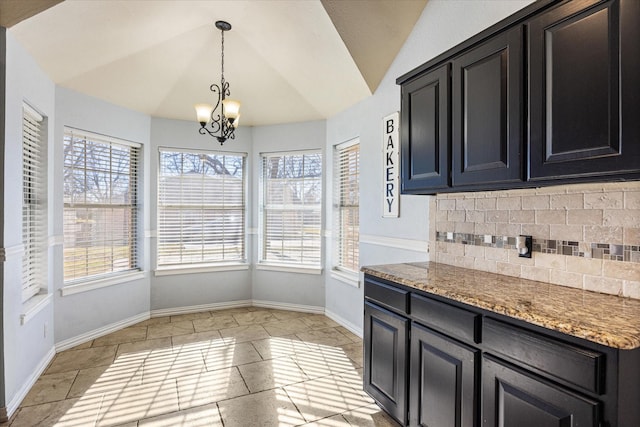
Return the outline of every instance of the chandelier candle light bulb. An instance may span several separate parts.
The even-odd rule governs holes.
[[[224,79],[224,32],[231,30],[231,26],[228,22],[222,21],[216,21],[215,25],[221,32],[221,76],[220,85],[215,83],[210,86],[210,90],[217,95],[217,100],[215,106],[208,104],[199,104],[195,105],[197,120],[200,125],[199,133],[204,135],[207,134],[216,138],[221,145],[228,139],[235,139],[235,130],[238,126],[240,114],[239,115],[240,102],[226,98],[230,93],[229,83]],[[219,106],[220,108],[220,114],[215,114]],[[206,126],[210,122],[210,129]]]

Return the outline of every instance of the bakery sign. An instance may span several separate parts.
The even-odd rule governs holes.
[[[399,113],[395,112],[387,116],[383,119],[383,217],[399,217],[399,199],[400,194],[399,189],[399,124]]]

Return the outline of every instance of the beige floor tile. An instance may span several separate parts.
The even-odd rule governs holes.
[[[340,346],[338,345],[353,343],[350,339],[340,332],[335,328],[323,328],[325,329],[308,330],[310,331],[295,333],[303,341],[304,341],[312,347],[315,344],[326,346]]]
[[[148,326],[161,324],[170,322],[170,316],[165,316],[161,317],[157,317],[151,318],[141,322],[138,323],[134,326]]]
[[[119,344],[116,355],[116,359],[126,355],[130,355],[130,357],[144,357],[149,354],[152,350],[156,350],[172,348],[172,337],[163,337],[165,338],[152,339],[131,343]]]
[[[250,311],[254,311],[256,309],[253,307],[235,307],[237,308],[232,308],[216,310],[211,310],[210,312],[212,316],[223,315],[230,315],[240,313],[245,313]]]
[[[324,418],[362,407],[374,403],[371,399],[367,397],[347,383],[338,375],[333,375],[283,387],[287,394],[302,414],[307,422],[315,421],[319,419]]]
[[[357,343],[361,343],[362,339],[358,336],[346,328],[342,326],[338,326],[336,329],[343,334],[349,338],[354,342]]]
[[[179,335],[191,334],[195,332],[194,327],[192,321],[180,321],[148,326],[148,331],[147,335],[148,339],[160,338],[165,337],[169,337]]]
[[[104,346],[131,342],[144,341],[147,335],[147,327],[132,326],[134,327],[128,327],[116,332],[101,337],[94,340],[92,347]]]
[[[174,427],[178,426],[199,427],[221,427],[223,426],[217,405],[211,404],[164,415],[156,417],[144,419],[138,422],[138,427]]]
[[[299,318],[307,315],[307,313],[285,310],[273,309],[272,308],[271,313],[276,319],[281,320],[286,320],[290,319]]]
[[[269,334],[270,335],[275,337],[282,336],[286,336],[300,332],[309,331],[309,326],[304,323],[300,318],[292,318],[292,319],[273,321],[262,325]]]
[[[300,427],[353,427],[342,415],[335,415],[330,417],[325,418],[312,422],[304,424]]]
[[[189,313],[178,315],[174,315],[170,316],[170,321],[173,322],[187,321],[191,320],[202,319],[210,318],[212,314],[208,311],[204,311],[202,312]]]
[[[223,338],[228,339],[225,341],[232,342],[242,342],[258,340],[268,338],[269,335],[264,328],[260,325],[247,325],[231,328],[219,330]]]
[[[94,425],[100,406],[95,404],[91,405],[82,403],[77,399],[68,399],[62,401],[26,407],[21,408],[12,422],[10,427],[69,427],[90,426]]]
[[[177,379],[177,385],[180,409],[185,409],[208,404],[245,395],[249,392],[241,375],[236,367],[221,369],[211,372],[207,372],[196,375],[185,376]]]
[[[175,380],[166,381],[127,387],[119,391],[102,395],[87,395],[79,401],[100,401],[100,410],[96,424],[98,426],[118,425],[146,418],[178,411],[178,398]]]
[[[136,360],[132,359],[121,359],[111,365],[85,369],[79,371],[68,394],[70,398],[80,397],[90,394],[101,394],[115,392],[129,386],[138,385],[142,385],[142,376],[144,359],[140,359]]]
[[[277,321],[277,320],[271,312],[263,309],[263,310],[252,311],[245,313],[239,313],[233,315],[239,325],[244,325],[263,324],[268,322]]]
[[[72,371],[110,364],[114,361],[117,345],[77,350],[68,350],[57,354],[50,366],[46,371],[46,374],[50,374],[64,372]]]
[[[289,357],[284,357],[243,365],[238,367],[251,393],[267,390],[307,380],[308,378],[296,363]]]
[[[356,343],[340,345],[339,347],[345,354],[353,363],[356,368],[361,368],[363,365],[363,345],[361,341],[360,343]]]
[[[194,346],[198,346],[202,348],[206,348],[214,343],[222,340],[220,333],[217,330],[198,332],[192,334],[172,336],[171,341],[174,349],[178,349],[183,346],[187,345]]]
[[[206,349],[202,350],[207,370],[209,371],[261,361],[263,360],[260,355],[250,342],[232,343],[217,341]]]
[[[66,351],[70,351],[84,349],[92,347],[93,341],[94,340],[90,340],[86,342],[78,345],[66,350]]]
[[[238,326],[239,325],[235,319],[230,313],[225,315],[215,315],[205,319],[197,319],[193,321],[193,324],[196,332],[200,332],[216,330],[224,329]]]
[[[304,323],[308,325],[310,329],[319,329],[331,327],[336,327],[340,326],[338,323],[321,314],[309,314],[300,318]]]
[[[374,403],[373,405],[367,406],[353,410],[343,414],[344,418],[349,421],[351,425],[366,427],[400,427],[400,424],[394,420],[377,406]]]
[[[21,406],[29,406],[63,400],[65,399],[79,371],[70,371],[56,374],[42,375],[36,382],[22,402]]]
[[[354,362],[347,356],[342,348],[338,347],[322,347],[322,349],[318,350],[295,354],[292,358],[301,368],[309,378],[316,378],[332,374],[336,374],[355,369]]]
[[[280,337],[272,337],[265,339],[252,341],[253,345],[264,360],[280,357],[293,355],[297,353],[310,351],[310,347],[293,334],[288,336]]]
[[[143,369],[143,383],[146,384],[177,378],[181,376],[192,375],[202,373],[206,371],[203,355],[199,349],[195,349],[187,351],[174,352],[170,347],[169,349],[155,350],[145,359]]]
[[[274,426],[283,427],[300,425],[306,422],[302,417],[286,394],[282,389],[274,389],[219,402],[218,405],[225,427],[258,427]]]

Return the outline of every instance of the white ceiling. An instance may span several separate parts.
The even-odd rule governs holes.
[[[261,125],[322,119],[330,117],[367,97],[377,86],[424,8],[425,0],[180,0],[66,0],[11,27],[9,31],[34,58],[56,84],[153,116],[195,121],[194,104],[201,102],[215,103],[208,86],[220,80],[220,32],[212,24],[217,20],[227,20],[234,28],[225,34],[225,78],[230,84],[231,98],[242,101],[240,125]]]

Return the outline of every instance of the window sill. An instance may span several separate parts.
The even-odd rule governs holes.
[[[272,264],[274,263],[258,263],[255,267],[256,270],[258,270],[288,272],[305,274],[318,275],[322,274],[322,268],[320,267],[300,265]]]
[[[101,279],[65,286],[60,289],[61,296],[67,296],[98,289],[136,280],[142,279],[145,277],[145,273],[141,271],[136,271],[138,272],[129,273],[107,278]]]
[[[52,301],[52,294],[37,294],[31,298],[23,304],[23,312],[20,316],[20,321],[21,325],[25,325],[28,321],[32,319]]]
[[[330,274],[332,278],[352,286],[357,288],[361,287],[360,286],[359,274],[354,272],[349,272],[337,269],[333,269]]]
[[[224,264],[206,264],[194,266],[180,266],[160,267],[154,271],[154,276],[164,276],[186,274],[202,273],[215,272],[234,271],[249,270],[249,264],[245,263],[226,263]]]

